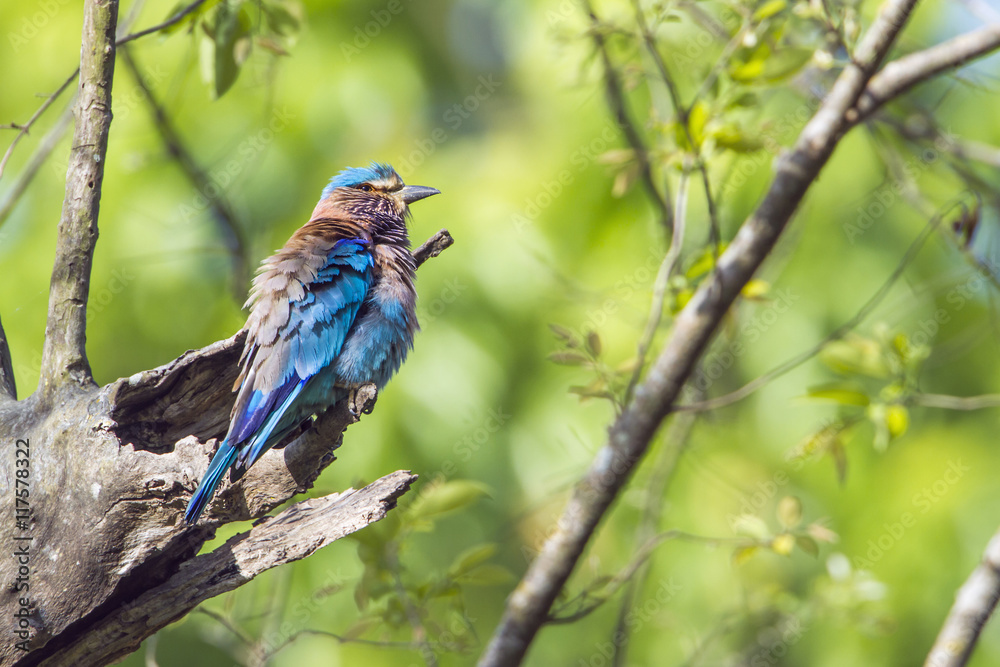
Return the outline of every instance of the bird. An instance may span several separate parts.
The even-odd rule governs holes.
[[[379,392],[406,359],[418,327],[416,314],[415,267],[407,231],[410,204],[441,192],[433,187],[406,185],[391,165],[372,162],[368,167],[343,169],[328,182],[308,222],[294,232],[282,248],[261,263],[244,307],[251,309],[246,323],[247,335],[239,362],[240,372],[233,387],[236,397],[226,436],[211,461],[185,511],[185,523],[195,525],[228,469],[235,483],[262,455],[303,423],[369,383]]]

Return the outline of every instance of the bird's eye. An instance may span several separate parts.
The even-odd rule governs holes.
[[[374,190],[373,186],[367,183],[364,183],[358,186],[357,186],[359,190],[366,192],[371,192]]]

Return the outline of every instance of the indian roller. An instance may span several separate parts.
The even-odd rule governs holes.
[[[248,333],[240,361],[240,372],[233,389],[237,394],[227,434],[190,501],[184,519],[195,524],[227,470],[231,470],[231,479],[236,482],[261,456],[314,414],[319,414],[365,384],[373,383],[380,391],[406,358],[418,326],[415,311],[415,268],[406,227],[410,204],[440,192],[430,187],[406,185],[390,165],[374,163],[370,167],[344,169],[327,183],[309,221],[295,232],[281,250],[262,262],[245,307],[252,308],[246,326]]]

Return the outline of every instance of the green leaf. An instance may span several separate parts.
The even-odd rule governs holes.
[[[820,360],[834,371],[843,374],[858,374],[881,379],[887,378],[890,374],[890,370],[882,352],[882,347],[875,341],[857,336],[853,336],[844,340],[831,342],[824,346],[820,354]]]
[[[493,543],[487,543],[481,545],[470,547],[457,556],[450,567],[448,571],[449,576],[455,577],[464,573],[484,563],[492,557],[497,552],[497,545]]]
[[[796,540],[792,534],[784,533],[775,537],[772,541],[770,546],[772,551],[780,555],[786,556],[790,555],[795,545]]]
[[[555,363],[563,365],[581,365],[588,362],[589,360],[586,356],[578,352],[566,351],[552,352],[548,356],[549,360]]]
[[[739,565],[748,560],[759,550],[759,547],[755,545],[749,545],[736,548],[733,554],[733,561],[734,565]]]
[[[800,500],[794,496],[784,496],[779,502],[777,507],[776,514],[779,521],[785,529],[792,529],[799,525],[802,519],[802,505]]]
[[[760,6],[753,14],[752,19],[755,22],[760,22],[777,14],[786,9],[787,5],[786,0],[769,0]]]
[[[814,49],[794,47],[784,47],[769,57],[764,63],[763,76],[768,80],[773,81],[791,76],[797,72],[813,58]]]
[[[586,343],[587,349],[594,358],[599,357],[602,350],[601,340],[596,331],[590,331],[587,336]]]
[[[819,548],[817,542],[812,537],[804,535],[797,535],[795,541],[801,550],[814,557],[818,557],[819,553]]]
[[[808,398],[832,401],[841,405],[857,406],[864,407],[869,405],[870,399],[866,393],[854,383],[835,382],[809,388],[807,392]]]
[[[712,131],[711,135],[717,146],[739,153],[748,153],[755,152],[763,148],[763,143],[759,139],[748,137],[735,123],[725,123],[717,127]]]
[[[193,10],[181,20],[160,30],[160,34],[170,35],[190,27],[194,25],[206,12],[217,4],[219,0],[208,0]],[[180,1],[166,14],[164,21],[171,19],[176,16],[187,7],[191,4],[186,1]]]
[[[708,107],[704,102],[700,101],[693,106],[688,117],[688,129],[694,144],[694,149],[699,149],[703,144],[705,137],[705,128],[709,119]]]
[[[887,407],[885,418],[890,437],[894,439],[905,434],[908,428],[909,418],[908,411],[905,406],[898,404],[894,404]]]
[[[220,3],[211,18],[202,24],[207,39],[203,38],[200,47],[200,57],[202,77],[216,99],[229,90],[238,76],[240,67],[249,55],[251,18],[245,7],[238,0]]]
[[[351,640],[359,638],[369,630],[379,625],[380,625],[380,620],[373,617],[365,617],[358,620],[345,631],[343,635],[347,640]]]
[[[300,18],[292,14],[286,6],[282,4],[268,4],[262,4],[266,21],[270,30],[280,35],[287,37],[292,37],[298,34],[300,30],[301,24]]]
[[[568,329],[558,324],[550,323],[548,326],[558,339],[562,340],[570,347],[576,347],[577,343],[576,336]]]
[[[409,514],[413,517],[420,519],[426,519],[430,517],[437,517],[463,508],[472,504],[482,497],[490,494],[489,487],[482,483],[468,480],[456,480],[428,486],[425,490],[409,508]]]
[[[741,514],[732,523],[732,528],[737,534],[758,539],[767,539],[770,535],[770,531],[765,522],[759,517],[747,514]]]
[[[513,574],[508,570],[500,565],[492,564],[484,564],[458,577],[457,580],[463,584],[467,585],[486,586],[492,586],[506,584],[514,579]]]
[[[840,439],[834,439],[829,448],[829,451],[834,462],[839,484],[843,485],[846,480],[848,463],[846,453],[846,449]]]

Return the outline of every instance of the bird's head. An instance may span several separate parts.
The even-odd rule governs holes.
[[[372,163],[368,168],[346,168],[334,177],[323,190],[321,202],[328,201],[336,204],[360,218],[390,216],[405,217],[408,212],[408,205],[421,199],[440,193],[436,188],[421,186],[405,185],[394,169],[388,164]]]

